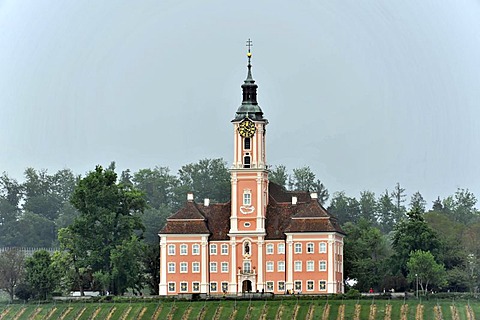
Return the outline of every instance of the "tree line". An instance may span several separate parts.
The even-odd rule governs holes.
[[[66,168],[50,175],[46,170],[26,169],[22,184],[5,173],[0,177],[0,247],[56,247],[60,249],[52,255],[41,251],[28,258],[23,257],[20,251],[11,249],[0,255],[0,286],[13,296],[15,289],[21,297],[45,298],[54,291],[97,290],[114,294],[122,294],[129,290],[139,294],[148,286],[152,294],[158,293],[159,273],[159,247],[157,234],[169,216],[181,207],[186,200],[186,192],[193,192],[198,202],[207,197],[213,202],[227,202],[230,197],[230,175],[225,161],[221,159],[205,159],[183,166],[175,175],[165,166],[134,171],[126,170],[117,175],[114,162],[105,168],[98,166],[83,177]],[[475,291],[478,287],[480,221],[475,196],[467,189],[459,189],[451,196],[435,200],[429,209],[420,192],[415,192],[407,202],[406,190],[398,182],[393,188],[378,195],[370,191],[363,191],[357,199],[342,191],[331,194],[309,167],[296,168],[289,172],[285,166],[276,166],[270,170],[269,179],[289,190],[316,191],[319,195],[318,201],[337,217],[346,233],[344,255],[345,279],[354,279],[354,287],[360,290],[402,290],[411,289],[418,284],[423,291],[434,290]]]

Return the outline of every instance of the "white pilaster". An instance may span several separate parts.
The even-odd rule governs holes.
[[[258,263],[258,265],[257,270],[258,268],[257,283],[257,290],[261,291],[264,287],[264,255],[263,251],[264,247],[264,240],[263,236],[259,236],[257,242],[258,257],[257,255]]]
[[[201,285],[200,292],[203,293],[208,293],[209,291],[209,285],[207,276],[209,271],[208,264],[207,266],[208,245],[208,238],[205,236],[202,237],[201,246]]]
[[[286,290],[293,290],[293,236],[291,235],[287,235],[287,239],[286,242],[287,246],[286,255],[286,268],[287,272],[286,285]]]
[[[159,295],[167,295],[167,250],[166,237],[160,237],[160,276],[159,291]]]
[[[334,276],[335,266],[335,261],[334,256],[335,258],[334,249],[334,241],[332,235],[329,235],[328,246],[328,262],[327,271],[328,276],[327,283],[327,292],[330,293],[335,293],[335,280]]]
[[[236,239],[237,238],[233,237],[230,240],[230,255],[231,259],[230,276],[229,293],[236,293],[237,291],[237,263],[236,254],[237,256],[236,247]]]

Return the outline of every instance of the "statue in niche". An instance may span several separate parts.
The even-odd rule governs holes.
[[[250,254],[250,247],[248,242],[246,243],[245,244],[244,250],[245,254]]]

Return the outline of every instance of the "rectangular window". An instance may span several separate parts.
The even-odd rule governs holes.
[[[281,243],[282,244],[278,244],[278,254],[285,254],[285,244]]]
[[[243,205],[246,206],[250,206],[251,204],[251,194],[249,193],[244,193],[243,196]]]
[[[200,271],[200,263],[198,262],[192,262],[192,272],[195,273],[199,273]]]
[[[295,281],[294,283],[294,287],[296,291],[301,291],[302,289],[302,282],[300,281]]]
[[[229,268],[228,267],[228,262],[222,262],[221,265],[221,272],[223,273],[227,273]]]
[[[302,271],[302,261],[295,261],[294,264],[294,271],[299,272],[297,271]]]
[[[326,261],[319,261],[319,271],[326,271],[327,269]]]
[[[266,254],[273,254],[274,252],[274,245],[272,244],[267,244],[266,249]]]
[[[300,243],[295,243],[295,252],[296,254],[301,253],[302,253],[302,244]]]
[[[228,293],[228,282],[222,282],[221,284],[222,288],[222,292],[226,293],[227,291]]]
[[[249,150],[251,146],[249,145],[251,145],[251,141],[250,138],[246,137],[245,139],[244,137],[244,148],[245,150]]]
[[[285,291],[285,282],[283,281],[279,281],[278,284],[278,291]]]
[[[306,266],[307,270],[305,271],[314,271],[314,261],[307,261],[307,268]]]
[[[173,262],[169,262],[168,265],[168,273],[175,273],[175,263]]]
[[[180,273],[187,273],[188,271],[187,262],[181,262],[180,265]]]
[[[312,243],[307,243],[307,253],[314,253],[314,244]]]
[[[322,253],[326,253],[327,251],[327,247],[325,242],[321,242],[319,245],[319,252]]]
[[[279,272],[284,272],[285,270],[285,262],[283,261],[278,261],[278,263],[277,267]]]
[[[307,291],[313,291],[314,289],[314,282],[313,280],[309,280],[308,282],[307,280]]]
[[[171,244],[169,245],[168,246],[168,255],[175,255],[175,245]]]
[[[210,247],[210,254],[212,255],[216,255],[217,253],[217,245],[215,244],[211,244]]]
[[[251,271],[251,263],[248,261],[244,261],[243,266],[243,271],[246,273],[250,273]]]
[[[326,281],[322,280],[320,281],[319,282],[319,290],[321,291],[325,291],[326,289]]]
[[[221,247],[221,254],[224,255],[228,255],[228,244],[222,244]]]
[[[266,272],[273,272],[274,270],[274,263],[270,261],[269,261],[267,262],[266,263]]]
[[[175,282],[169,282],[168,285],[168,291],[171,292],[175,292]]]
[[[217,282],[211,282],[210,285],[210,290],[213,292],[217,292],[218,288],[217,287]]]
[[[217,272],[217,263],[215,262],[211,262],[210,265],[210,272]]]
[[[200,253],[200,246],[197,244],[193,244],[192,247],[192,255],[199,255]]]
[[[199,285],[201,284],[198,282],[193,282],[192,285],[192,289],[195,293],[196,292],[200,291]]]
[[[269,291],[273,291],[274,289],[274,282],[272,281],[267,281],[266,284],[266,290]]]
[[[180,291],[183,292],[187,292],[188,290],[188,283],[186,282],[181,282],[180,285]]]
[[[181,246],[180,244],[180,255],[187,255],[187,246],[186,244],[182,244]]]

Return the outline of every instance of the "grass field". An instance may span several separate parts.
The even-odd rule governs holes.
[[[300,319],[341,320],[367,319],[372,320],[405,320],[409,319],[420,320],[434,320],[441,319],[464,320],[480,319],[480,302],[470,303],[466,301],[424,301],[408,300],[404,302],[400,300],[379,300],[375,301],[361,300],[357,301],[349,300],[297,300],[293,299],[285,300],[278,299],[265,301],[260,300],[250,301],[246,300],[204,301],[164,301],[126,302],[90,303],[24,304],[0,305],[0,319],[30,320],[39,319],[97,319],[102,320],[115,319],[145,319],[198,320],[202,319],[229,320],[245,319],[284,320]]]

